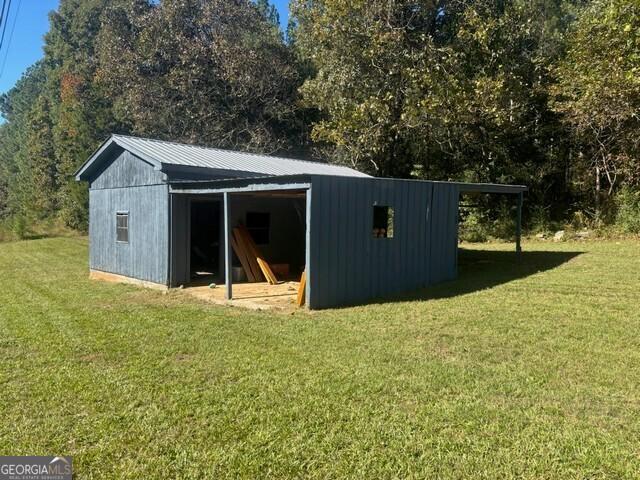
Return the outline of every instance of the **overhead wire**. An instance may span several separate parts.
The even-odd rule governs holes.
[[[5,13],[6,0],[3,0],[2,5],[2,7],[0,11],[0,28],[4,23],[4,21],[3,21]]]
[[[4,72],[5,67],[9,51],[11,47],[11,44],[17,21],[18,16],[20,11],[21,3],[22,0],[18,0],[18,2],[14,16],[12,25],[6,49],[5,48],[5,53],[2,64],[0,68],[0,79]],[[7,22],[9,17],[7,15]],[[1,49],[0,52],[1,54]]]
[[[5,14],[3,10],[2,29],[2,34],[0,38],[0,52],[1,52],[4,42],[5,35],[11,8],[11,1],[13,0],[8,0],[8,4],[6,13]]]

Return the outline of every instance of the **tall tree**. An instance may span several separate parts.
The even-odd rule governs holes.
[[[640,75],[640,3],[636,1],[616,0],[595,0],[580,16],[568,39],[568,53],[556,70],[559,80],[556,90],[555,107],[561,114],[572,131],[582,169],[591,179],[592,190],[595,196],[596,216],[600,215],[601,198],[611,194],[619,184],[626,183],[635,187],[640,186]]]
[[[264,152],[286,150],[296,143],[293,136],[298,124],[296,102],[297,88],[301,82],[295,60],[274,23],[273,13],[263,1],[258,6],[249,0],[195,0],[191,1],[165,0],[156,5],[141,1],[115,6],[108,11],[100,38],[100,79],[114,103],[117,116],[137,134],[193,143]]]
[[[35,111],[34,107],[43,94],[46,80],[46,70],[42,61],[30,66],[11,90],[0,97],[0,111],[5,121],[0,127],[0,218],[21,215],[24,211],[22,204],[24,190],[33,190],[33,185],[22,181],[30,182],[31,176],[24,178],[19,173],[29,170],[24,163],[28,157],[25,153],[30,125],[30,115]]]
[[[414,159],[421,154],[412,126],[406,117],[406,111],[415,99],[419,78],[426,76],[439,77],[433,34],[437,28],[441,5],[433,1],[370,1],[324,0],[309,2],[302,0],[292,3],[292,13],[297,25],[294,36],[296,45],[303,55],[311,60],[316,74],[305,82],[302,91],[306,104],[318,108],[324,116],[313,128],[313,138],[334,148],[334,158],[378,175],[395,176],[408,176],[413,168]]]
[[[570,21],[574,2],[554,0],[521,1],[517,0],[435,1],[380,0],[371,2],[336,0],[300,1],[294,3],[293,13],[298,26],[294,35],[296,45],[312,62],[316,72],[302,87],[305,101],[322,111],[323,117],[313,128],[313,138],[332,147],[335,157],[377,175],[392,176],[415,176],[443,179],[455,178],[482,181],[520,181],[538,185],[558,183],[560,189],[564,175],[557,158],[563,154],[562,129],[558,116],[548,107],[548,87],[553,81],[549,68],[562,52],[563,35]]]
[[[30,111],[26,128],[26,135],[24,148],[21,153],[21,159],[19,167],[19,183],[22,188],[21,205],[25,217],[40,220],[53,217],[56,207],[56,180],[57,180],[49,99],[44,95],[40,95]]]
[[[85,185],[76,184],[72,174],[117,125],[111,113],[111,106],[94,81],[97,66],[96,41],[101,25],[100,16],[110,2],[106,0],[62,0],[58,9],[50,15],[50,29],[45,38],[45,60],[48,70],[48,89],[52,104],[53,135],[59,185],[60,217],[71,228],[86,229],[88,197]]]

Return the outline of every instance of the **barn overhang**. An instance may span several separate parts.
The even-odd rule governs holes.
[[[177,181],[169,183],[169,193],[174,194],[212,194],[221,193],[260,192],[309,189],[312,183],[312,176],[308,175],[288,175],[286,176],[265,176],[246,178],[239,178],[220,180],[186,181]]]
[[[458,186],[460,194],[470,194],[474,193],[491,194],[508,194],[517,195],[517,206],[516,229],[515,235],[516,239],[516,252],[519,253],[522,251],[521,245],[522,227],[522,210],[524,198],[524,193],[528,191],[528,187],[521,185],[498,184],[484,183],[472,183],[456,182]]]
[[[221,193],[225,191],[236,190],[253,191],[289,188],[294,185],[298,188],[308,188],[313,181],[313,175],[298,175],[260,176],[215,180],[177,181],[170,182],[170,193]],[[456,185],[461,193],[521,194],[527,191],[528,187],[522,185],[458,182],[450,182],[419,180],[397,180],[405,182],[417,182],[452,185]],[[378,179],[369,177],[365,179],[354,179],[354,181],[374,181]]]

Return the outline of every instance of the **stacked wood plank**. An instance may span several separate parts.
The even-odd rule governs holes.
[[[297,294],[297,298],[296,302],[298,307],[304,306],[305,300],[306,278],[306,268],[302,273]]]
[[[247,275],[249,282],[259,282],[265,279],[272,285],[279,283],[268,263],[261,254],[258,249],[250,234],[244,226],[240,226],[233,229],[233,235],[231,240],[231,244],[234,251]]]

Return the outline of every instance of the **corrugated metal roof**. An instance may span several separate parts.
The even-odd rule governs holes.
[[[120,146],[147,159],[152,159],[159,163],[166,165],[201,167],[219,170],[232,170],[267,175],[279,175],[308,174],[365,177],[370,176],[356,170],[343,166],[271,156],[246,153],[169,142],[121,135],[113,135],[111,139]]]

